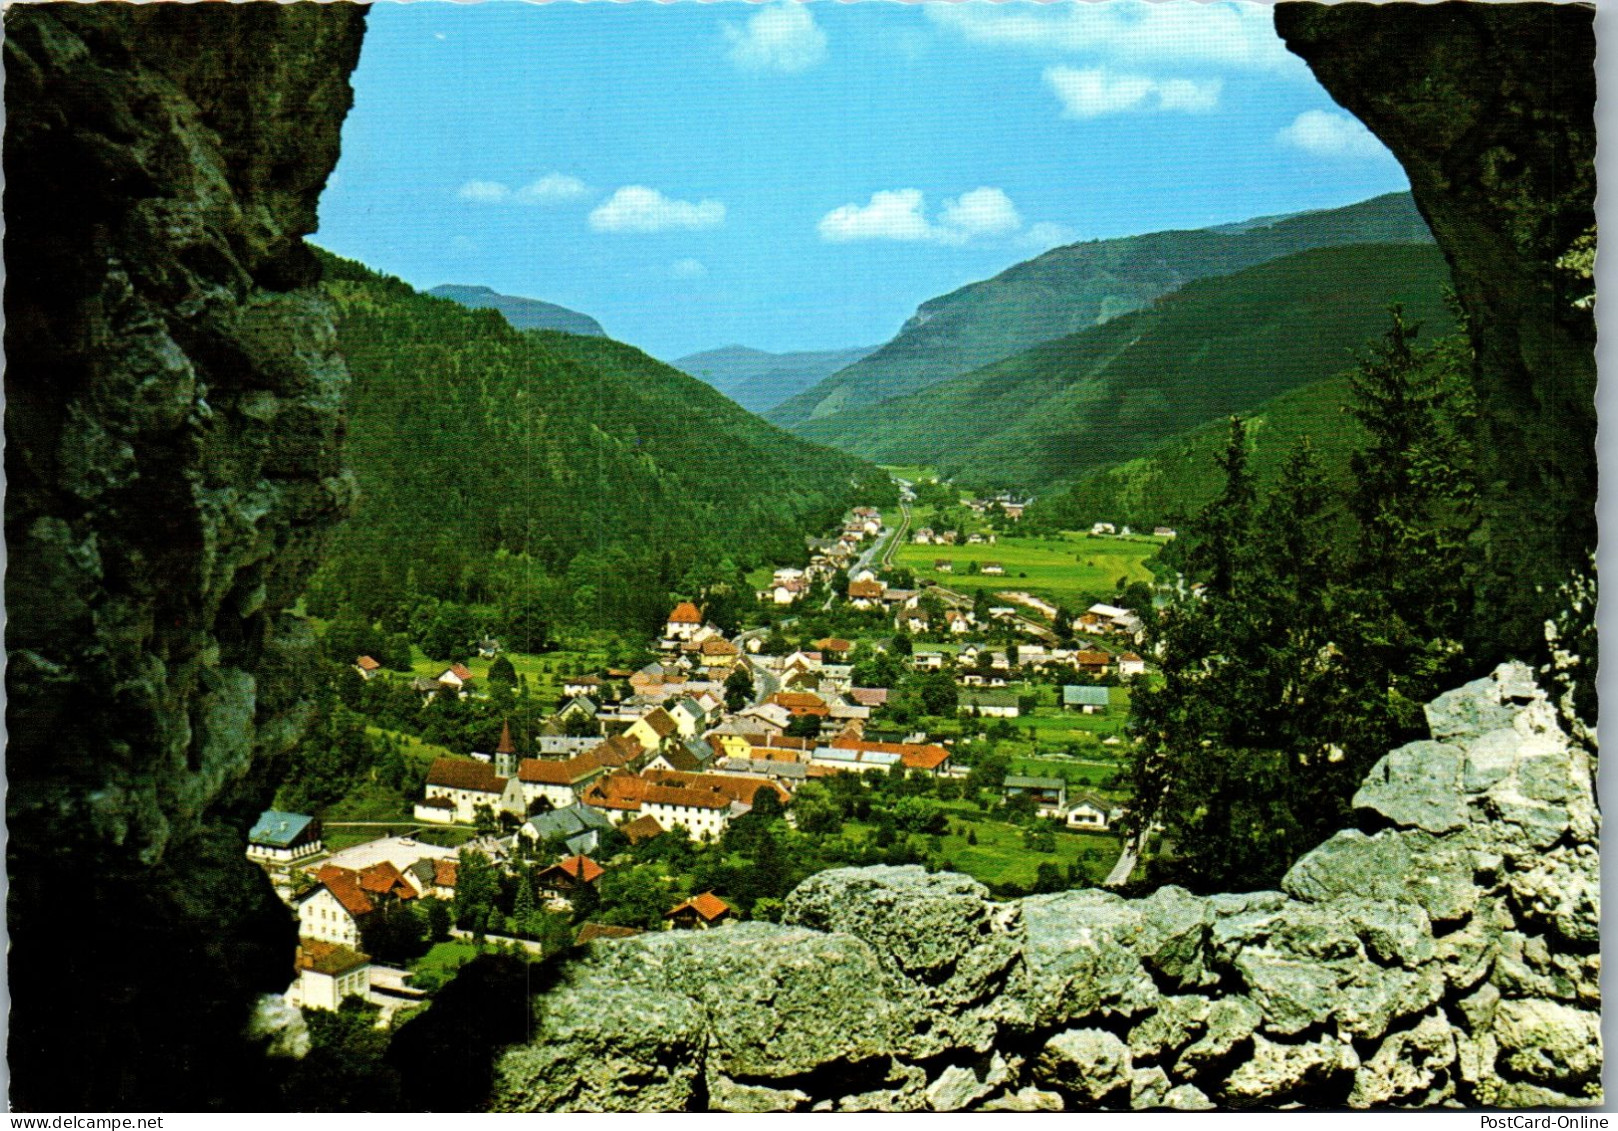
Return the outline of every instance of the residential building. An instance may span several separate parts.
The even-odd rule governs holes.
[[[315,885],[295,899],[300,937],[335,943],[358,949],[362,931],[371,916],[418,897],[418,891],[392,863],[380,862],[358,872],[328,864],[315,874]]]
[[[1144,659],[1136,653],[1126,652],[1117,657],[1117,663],[1118,673],[1121,678],[1131,678],[1144,674],[1146,667]]]
[[[947,772],[951,755],[949,749],[937,744],[867,742],[859,738],[840,736],[831,743],[832,748],[898,756],[900,763],[907,769],[915,769],[934,774]]]
[[[1004,780],[1003,795],[1008,798],[1019,795],[1026,795],[1032,797],[1041,816],[1057,814],[1065,809],[1066,782],[1063,778],[1017,775],[1007,775]]]
[[[312,816],[266,809],[249,832],[246,854],[248,858],[261,863],[285,865],[320,854],[323,849],[320,821]]]
[[[363,679],[368,680],[381,671],[382,665],[374,658],[368,655],[362,655],[357,658],[354,666]]]
[[[701,613],[693,603],[686,601],[678,604],[671,612],[665,627],[665,638],[672,640],[690,640],[703,625]]]
[[[370,958],[347,945],[311,938],[300,941],[295,958],[296,980],[286,996],[292,1004],[308,1009],[336,1010],[348,996],[366,997],[370,988]]]
[[[1081,793],[1070,799],[1064,820],[1069,828],[1085,831],[1106,832],[1110,826],[1110,815],[1108,806],[1103,800],[1091,793]]]
[[[1022,712],[1016,692],[1005,690],[987,689],[966,691],[960,696],[959,703],[960,708],[974,710],[981,717],[1018,718]]]
[[[670,929],[710,929],[731,921],[737,916],[734,910],[710,891],[702,893],[677,905],[664,915]]]

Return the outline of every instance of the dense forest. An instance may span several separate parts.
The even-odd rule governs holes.
[[[803,535],[829,525],[853,502],[882,503],[895,489],[876,467],[789,436],[757,419],[697,380],[612,339],[513,329],[500,314],[426,296],[359,264],[322,254],[327,290],[338,308],[340,345],[353,376],[347,453],[360,499],[308,594],[310,612],[330,617],[343,608],[398,632],[419,618],[422,601],[482,607],[515,644],[538,648],[551,625],[647,631],[666,613],[669,596],[739,588],[749,567],[801,559]]]
[[[1487,663],[1488,611],[1474,607],[1471,590],[1481,563],[1470,351],[1461,334],[1420,345],[1415,328],[1396,307],[1387,332],[1348,379],[1349,404],[1362,439],[1347,457],[1347,477],[1333,481],[1306,434],[1296,439],[1270,489],[1262,491],[1253,471],[1245,421],[1231,418],[1225,444],[1209,467],[1217,491],[1175,543],[1172,556],[1188,582],[1148,628],[1162,677],[1131,700],[1136,829],[1158,823],[1164,836],[1151,868],[1152,882],[1171,880],[1202,891],[1273,886],[1296,857],[1350,821],[1350,797],[1376,759],[1394,746],[1427,735],[1421,705]]]

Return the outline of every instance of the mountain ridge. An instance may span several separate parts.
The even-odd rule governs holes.
[[[606,331],[594,318],[566,307],[538,299],[503,294],[483,285],[461,284],[443,284],[422,292],[432,297],[449,299],[471,309],[494,309],[500,312],[515,330],[554,330],[588,336],[607,337]]]
[[[1358,243],[1431,243],[1433,239],[1408,192],[1386,194],[1339,208],[1303,212],[1238,232],[1214,228],[1175,230],[1065,245],[923,303],[893,338],[868,356],[764,414],[770,421],[794,430],[844,411],[903,396],[1138,309],[1193,280],[1225,274],[1313,247]]]
[[[762,414],[835,372],[859,361],[880,347],[873,345],[833,350],[772,352],[737,344],[687,355],[669,362],[676,368],[706,382],[750,411]]]

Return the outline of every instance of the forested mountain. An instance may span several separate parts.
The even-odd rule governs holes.
[[[474,311],[424,294],[354,263],[324,255],[327,289],[338,305],[340,345],[354,378],[349,405],[348,461],[359,484],[360,500],[311,590],[311,609],[328,612],[345,602],[367,617],[386,617],[400,603],[427,597],[498,607],[501,621],[647,629],[665,613],[668,592],[739,581],[742,569],[801,555],[803,534],[829,524],[855,499],[880,500],[892,487],[874,466],[797,439],[752,416],[701,382],[613,339],[514,329],[494,310]]]
[[[800,426],[800,433],[879,462],[929,465],[970,485],[1040,489],[1144,455],[1160,443],[1231,413],[1250,411],[1279,394],[1332,377],[1351,366],[1355,352],[1383,328],[1389,303],[1402,302],[1411,318],[1439,334],[1452,324],[1443,298],[1449,275],[1442,255],[1432,245],[1384,244],[1323,248],[1298,253],[1232,274],[1193,282],[1147,307],[916,393]]]
[[[763,413],[838,371],[864,358],[879,347],[869,346],[839,350],[772,353],[738,345],[732,345],[683,357],[671,362],[676,368],[703,380],[753,413]]]
[[[1310,248],[1362,243],[1431,243],[1431,236],[1408,194],[1397,192],[1341,208],[1287,216],[1266,224],[1165,232],[1062,246],[987,279],[922,304],[896,337],[869,356],[783,404],[767,415],[777,423],[792,427],[916,391],[1001,360],[1037,344],[1081,331],[1143,306],[1193,280],[1226,274]]]
[[[582,335],[606,336],[604,328],[592,317],[559,305],[530,298],[500,294],[485,286],[446,284],[432,288],[425,293],[434,297],[449,299],[471,309],[494,309],[500,312],[513,327],[520,330],[546,329]]]

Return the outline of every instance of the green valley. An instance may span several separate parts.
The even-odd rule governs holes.
[[[424,598],[498,606],[503,625],[645,628],[666,611],[668,593],[681,585],[741,585],[741,571],[797,553],[804,532],[825,525],[855,499],[881,498],[893,491],[883,472],[859,460],[798,440],[757,419],[700,381],[609,338],[513,329],[496,310],[473,310],[423,294],[355,263],[325,255],[326,288],[338,308],[340,343],[353,377],[348,420],[348,458],[360,492],[354,516],[341,530],[309,594],[310,612],[328,616],[346,602],[368,617],[391,617],[400,604]]]

